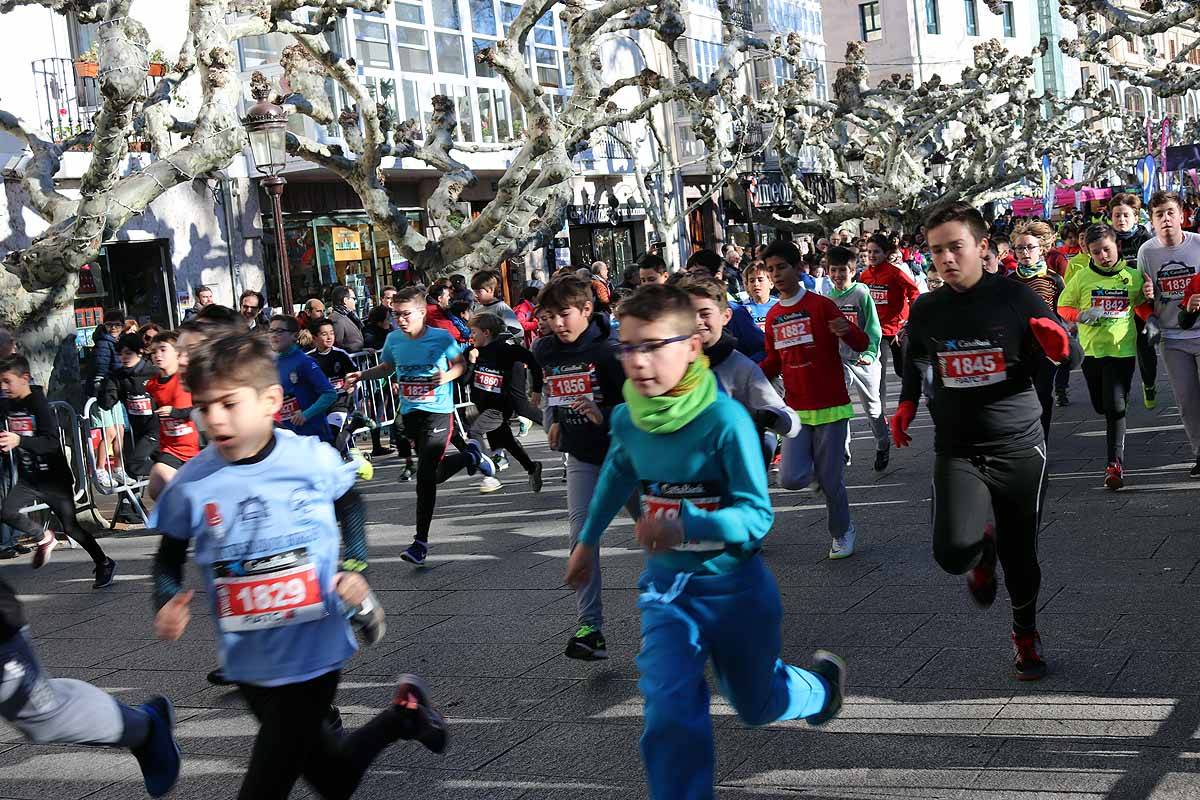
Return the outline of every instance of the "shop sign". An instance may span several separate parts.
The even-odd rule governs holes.
[[[392,271],[406,271],[409,267],[409,262],[401,253],[394,243],[389,238],[388,242],[389,262]]]
[[[636,218],[644,217],[645,209],[641,204],[630,206],[623,204],[619,205],[615,211],[606,202],[598,205],[573,205],[569,207],[568,218],[572,225],[584,225],[617,224],[624,221],[632,221]]]
[[[741,175],[742,184],[747,187],[753,205],[760,208],[789,207],[794,204],[794,196],[790,185],[780,172],[758,172]],[[819,203],[835,202],[836,196],[834,185],[825,175],[816,173],[804,173],[799,178],[807,191],[815,197]]]
[[[361,238],[357,230],[350,228],[334,227],[331,232],[333,240],[334,256],[335,261],[356,261],[362,259]]]

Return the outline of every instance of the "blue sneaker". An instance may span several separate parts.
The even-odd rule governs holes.
[[[425,564],[428,548],[427,544],[414,539],[412,543],[401,555],[402,560],[411,564],[418,566],[422,566]]]
[[[173,733],[175,718],[173,706],[168,698],[156,694],[140,707],[150,718],[151,724],[149,734],[141,746],[132,750],[142,772],[146,789],[149,795],[156,798],[167,794],[174,786],[179,776],[181,765],[181,752]]]
[[[469,475],[474,475],[476,471],[480,472],[487,477],[495,477],[497,471],[494,463],[490,457],[484,454],[478,442],[472,440],[467,443],[466,455],[467,457],[467,471]]]

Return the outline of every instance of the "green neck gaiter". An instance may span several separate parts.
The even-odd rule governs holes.
[[[630,411],[633,423],[641,430],[654,434],[668,434],[677,431],[688,424],[716,400],[717,383],[706,356],[700,355],[690,366],[679,383],[669,393],[655,397],[643,397],[627,379],[623,387],[623,396]]]

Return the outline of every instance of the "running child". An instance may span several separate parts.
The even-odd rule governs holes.
[[[1122,488],[1127,407],[1136,361],[1136,341],[1135,314],[1149,315],[1151,308],[1142,293],[1144,275],[1128,267],[1120,256],[1118,234],[1106,224],[1096,224],[1085,229],[1082,240],[1090,261],[1086,268],[1075,271],[1059,299],[1058,314],[1062,319],[1079,324],[1079,337],[1085,355],[1082,366],[1093,408],[1106,419],[1107,466],[1104,481],[1106,488],[1114,491]]]
[[[472,316],[484,313],[491,313],[501,318],[510,332],[519,341],[524,335],[524,329],[512,308],[498,296],[501,278],[499,273],[488,269],[474,274],[471,279],[471,288],[475,295],[475,302],[471,308]]]
[[[299,434],[313,436],[327,442],[333,443],[333,434],[325,417],[337,398],[337,392],[316,362],[298,347],[299,322],[290,315],[279,314],[271,319],[269,328],[270,342],[277,355],[277,365],[279,380],[284,392],[284,400],[280,415],[283,427]]]
[[[585,586],[591,577],[601,536],[632,491],[641,493],[642,514],[635,527],[638,544],[647,552],[647,566],[639,582],[642,641],[637,661],[645,707],[641,752],[653,800],[714,798],[714,743],[705,670],[710,657],[722,691],[745,724],[758,727],[783,719],[805,718],[811,725],[823,725],[839,713],[846,687],[845,662],[828,652],[816,651],[808,671],[780,661],[782,605],[774,579],[760,557],[761,543],[773,521],[765,467],[751,418],[738,402],[719,391],[696,331],[696,315],[686,293],[672,286],[644,286],[620,305],[620,356],[628,377],[623,388],[624,403],[612,412],[612,442],[565,578],[570,585]]]
[[[741,305],[748,311],[759,330],[765,332],[765,321],[768,312],[779,300],[771,295],[773,287],[770,270],[760,261],[753,261],[743,272],[744,281],[750,300]]]
[[[192,421],[192,396],[183,385],[180,373],[180,355],[177,347],[179,335],[176,331],[165,331],[155,336],[152,342],[152,358],[159,371],[159,376],[147,382],[146,390],[154,400],[160,428],[159,432],[160,450],[155,455],[146,492],[148,498],[154,501],[181,466],[200,452],[198,431]]]
[[[545,395],[544,418],[550,448],[567,454],[565,471],[571,551],[576,547],[609,445],[609,418],[620,397],[623,375],[615,354],[616,341],[612,339],[610,324],[606,315],[593,313],[591,284],[571,275],[553,279],[539,296],[539,311],[550,332],[535,342],[533,354],[543,370]],[[575,589],[579,626],[564,650],[568,657],[581,660],[607,659],[607,649],[602,630],[603,616],[598,548],[591,550],[592,563],[588,579]]]
[[[768,461],[773,457],[777,444],[777,436],[792,437],[800,433],[799,417],[786,404],[755,362],[736,349],[736,338],[724,329],[731,316],[725,287],[714,278],[691,278],[679,285],[690,297],[704,354],[717,381],[718,389],[737,400],[751,416],[763,438],[764,453]]]
[[[336,328],[331,320],[323,318],[314,321],[310,326],[314,348],[305,354],[315,362],[327,378],[338,396],[325,414],[336,449],[346,458],[356,463],[359,477],[370,481],[375,469],[354,444],[352,437],[354,422],[348,427],[347,420],[354,413],[353,393],[346,390],[345,376],[357,369],[349,353],[334,346]],[[365,426],[365,418],[358,418]]]
[[[524,365],[532,379],[534,393],[542,392],[541,369],[532,353],[521,345],[508,342],[504,320],[492,313],[483,313],[472,318],[471,325],[476,354],[471,380],[471,400],[480,413],[470,425],[468,436],[482,451],[483,436],[488,436],[492,450],[503,449],[511,453],[527,472],[530,489],[536,493],[542,490],[542,463],[532,460],[513,434],[510,424],[515,412],[510,389],[514,376],[514,367],[518,364]],[[485,476],[480,483],[480,493],[491,493],[503,487],[495,476]]]
[[[81,545],[94,562],[95,590],[111,585],[117,564],[107,556],[93,536],[80,526],[76,514],[72,472],[62,448],[58,423],[47,402],[41,387],[33,385],[28,361],[18,353],[0,361],[0,417],[4,422],[4,429],[0,434],[0,453],[8,454],[16,463],[17,481],[4,498],[0,514],[5,524],[37,541],[33,556],[32,566],[36,570],[48,562],[57,543],[54,531],[35,522],[19,509],[44,502],[58,519],[65,534]]]
[[[177,641],[189,623],[192,592],[182,587],[189,543],[193,543],[214,623],[225,677],[236,683],[260,726],[238,800],[285,800],[300,776],[323,798],[350,798],[375,757],[394,741],[414,738],[436,753],[445,748],[447,730],[418,678],[401,676],[393,704],[351,734],[340,734],[327,721],[343,667],[357,649],[353,624],[369,643],[381,636],[382,610],[361,574],[337,571],[339,539],[333,501],[353,485],[355,469],[318,438],[274,429],[273,421],[284,400],[271,352],[261,336],[242,334],[212,340],[190,355],[187,379],[213,445],[186,464],[161,496],[151,525],[163,533],[154,567],[157,636]]]
[[[464,372],[462,348],[445,329],[427,327],[425,293],[417,287],[405,287],[392,300],[399,330],[389,334],[380,353],[380,364],[367,370],[346,375],[346,389],[351,392],[358,383],[395,374],[399,389],[404,434],[415,443],[418,458],[416,480],[417,505],[415,539],[400,557],[407,562],[419,566],[424,565],[428,552],[428,535],[436,504],[437,486],[465,467],[470,476],[477,471],[494,478],[495,466],[474,442],[469,442],[462,452],[446,453],[454,427],[454,404],[452,385]]]
[[[932,512],[933,556],[948,574],[968,574],[967,587],[978,606],[989,607],[996,596],[996,562],[1000,561],[1013,612],[1014,675],[1020,680],[1039,680],[1047,671],[1035,621],[1041,575],[1036,546],[1046,485],[1047,464],[1041,417],[1042,407],[1033,384],[1042,360],[1062,361],[1069,354],[1068,336],[1055,315],[1027,284],[983,271],[983,256],[987,248],[987,227],[978,211],[961,201],[933,213],[926,222],[927,240],[944,287],[915,302],[908,326],[908,351],[900,405],[890,424],[895,445],[902,447],[912,442],[907,430],[915,416],[922,386],[918,360],[930,360],[935,391],[929,405],[935,425]],[[995,528],[988,524],[988,512],[994,513]]]
[[[159,449],[159,423],[154,410],[154,402],[147,390],[147,383],[157,377],[158,369],[142,356],[143,343],[137,333],[122,335],[117,342],[117,364],[102,381],[97,398],[97,406],[109,412],[119,403],[124,404],[130,423],[130,430],[134,445],[132,453],[124,456],[129,473],[133,480],[146,477],[151,470],[153,458]],[[113,474],[123,474],[124,470],[117,469]]]
[[[1142,205],[1141,196],[1131,193],[1119,193],[1110,198],[1108,208],[1112,226],[1117,234],[1121,258],[1129,268],[1136,269],[1138,254],[1141,246],[1155,237],[1139,223]],[[1158,353],[1147,330],[1146,321],[1136,315],[1133,320],[1137,330],[1137,358],[1142,387],[1144,407],[1154,409],[1157,405],[1156,383],[1158,371]]]
[[[1053,230],[1045,221],[1033,219],[1022,219],[1013,226],[1012,239],[1017,258],[1017,267],[1008,277],[1028,285],[1044,302],[1048,308],[1056,311],[1059,297],[1065,285],[1062,277],[1047,264],[1046,255],[1054,239]],[[1035,386],[1043,407],[1042,423],[1045,439],[1048,443],[1053,409],[1056,403],[1061,407],[1069,404],[1068,390],[1065,383],[1057,380],[1059,367],[1044,359],[1035,378]]]
[[[103,690],[79,680],[51,678],[43,669],[35,653],[25,613],[13,587],[0,578],[0,699],[0,715],[30,742],[36,744],[75,744],[129,749],[138,762],[148,795],[156,798],[167,794],[177,782],[181,764],[180,750],[174,736],[175,713],[170,700],[160,695],[151,696],[144,704],[134,707],[116,700]]]
[[[881,377],[880,396],[886,412],[887,400],[887,362],[890,357],[894,371],[899,377],[902,369],[903,356],[896,339],[908,318],[911,305],[921,293],[908,270],[890,263],[890,256],[897,248],[891,238],[882,234],[873,234],[867,242],[863,250],[867,256],[868,265],[859,278],[859,282],[867,287],[875,304],[881,328],[881,341],[888,346],[880,349]]]
[[[832,539],[828,558],[839,559],[853,555],[856,539],[844,479],[845,461],[844,450],[850,419],[855,414],[845,383],[840,349],[842,342],[856,352],[865,352],[870,344],[866,333],[846,319],[831,300],[803,288],[799,276],[800,253],[793,243],[777,240],[766,249],[763,260],[772,271],[773,280],[781,301],[769,311],[766,323],[766,357],[760,366],[769,379],[782,375],[786,403],[798,413],[802,426],[798,436],[784,440],[778,480],[783,489],[806,489],[815,479],[825,498],[828,531]]]
[[[863,351],[856,351],[844,342],[839,344],[839,351],[843,362],[846,386],[855,386],[876,443],[876,451],[873,469],[878,472],[886,469],[890,460],[890,433],[881,395],[882,375],[882,363],[879,358],[882,333],[871,292],[862,284],[855,282],[851,265],[854,255],[848,248],[837,246],[826,251],[832,285],[828,296],[850,322],[864,331],[868,339],[868,347]],[[851,455],[849,426],[844,450],[846,463],[850,463]]]

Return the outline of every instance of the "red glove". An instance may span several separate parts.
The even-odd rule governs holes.
[[[890,422],[892,438],[894,443],[897,447],[907,447],[911,442],[911,436],[906,432],[917,414],[917,404],[913,401],[901,401],[896,412]]]
[[[1049,360],[1059,365],[1069,357],[1069,337],[1061,325],[1047,318],[1030,318],[1029,325],[1033,335]]]

